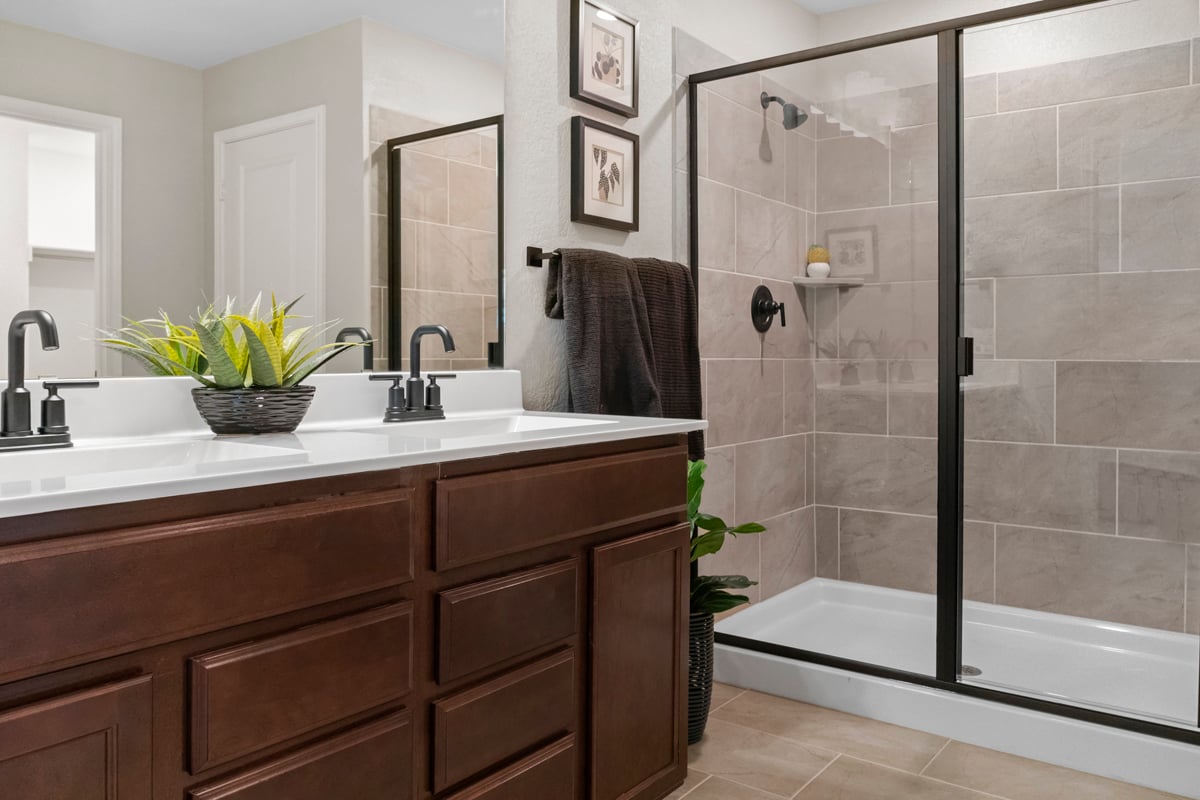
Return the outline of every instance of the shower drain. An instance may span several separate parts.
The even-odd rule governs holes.
[[[976,677],[982,675],[982,670],[974,666],[966,664],[961,664],[960,675],[967,677]]]

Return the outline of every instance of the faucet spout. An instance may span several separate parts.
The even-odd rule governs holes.
[[[24,386],[25,358],[25,328],[30,325],[36,325],[39,330],[43,350],[56,350],[59,346],[58,330],[53,317],[45,310],[24,310],[13,317],[8,330],[8,383],[0,398],[1,409],[0,436],[21,436],[32,434],[29,393]]]
[[[451,332],[444,325],[423,325],[418,327],[413,331],[410,341],[410,380],[420,378],[420,341],[423,336],[436,334],[440,336],[445,352],[454,353],[456,348]]]
[[[372,371],[374,364],[374,355],[373,351],[374,339],[370,332],[366,327],[359,326],[345,327],[336,334],[335,342],[340,343],[350,341],[352,337],[357,337],[363,344],[363,371]]]

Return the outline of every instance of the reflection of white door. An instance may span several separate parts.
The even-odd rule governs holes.
[[[282,304],[304,295],[295,312],[323,320],[325,224],[324,188],[324,110],[322,106],[215,133],[215,301],[221,304],[227,295],[245,305],[261,292],[265,304],[273,291]]]

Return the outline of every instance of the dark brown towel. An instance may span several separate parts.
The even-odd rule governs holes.
[[[636,265],[630,260],[608,252],[580,249],[563,249],[559,259],[552,259],[549,267],[545,308],[547,317],[564,319],[570,411],[585,413],[662,417],[663,413],[655,372],[650,323]]]
[[[697,299],[690,269],[678,263],[651,258],[636,258],[635,262],[647,310],[653,347],[655,374],[664,418],[702,419],[702,404],[698,334]],[[705,452],[703,431],[689,433],[689,459],[702,460]]]

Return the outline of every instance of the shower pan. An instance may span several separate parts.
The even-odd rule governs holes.
[[[689,250],[701,296],[701,348],[710,385],[756,385],[734,423],[712,408],[712,458],[738,488],[721,513],[766,522],[768,533],[721,564],[758,577],[751,606],[717,623],[718,678],[1186,795],[1200,796],[1200,404],[1195,399],[1200,378],[1200,230],[1200,75],[1195,72],[1200,10],[1192,0],[1044,0],[698,73],[689,76]],[[780,301],[811,243],[828,248],[836,285],[797,281],[789,325],[737,350],[732,338],[704,337],[704,316],[751,279],[767,283]]]

